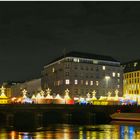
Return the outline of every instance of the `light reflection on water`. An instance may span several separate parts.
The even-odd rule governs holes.
[[[135,125],[125,124],[118,124],[114,123],[116,124],[97,125],[80,125],[82,126],[76,125],[59,124],[55,125],[48,125],[48,127],[42,128],[44,129],[40,131],[28,132],[10,131],[9,131],[3,128],[0,129],[0,139],[140,139],[140,124]]]

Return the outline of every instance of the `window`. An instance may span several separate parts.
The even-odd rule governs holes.
[[[136,62],[134,62],[134,67],[136,67],[138,63]]]
[[[60,85],[60,81],[59,79],[57,85],[59,86]]]
[[[83,84],[83,80],[81,80],[81,84]]]
[[[120,77],[120,73],[117,73],[117,76]]]
[[[75,80],[74,83],[76,86],[78,84],[78,80]]]
[[[112,74],[112,75],[114,78],[116,74],[115,73],[114,71]]]
[[[64,75],[69,76],[69,72],[65,72],[67,73]]]
[[[69,85],[70,84],[70,80],[68,79],[66,79],[65,82],[66,85]]]
[[[98,67],[96,67],[96,71],[99,71]]]
[[[53,74],[55,71],[55,69],[53,67],[52,70]]]
[[[85,84],[88,85],[88,81],[87,80]]]
[[[82,71],[84,69],[82,65],[81,68]]]
[[[66,63],[65,66],[66,69],[69,69],[70,67],[68,63]]]
[[[75,94],[78,94],[78,89],[75,89]]]
[[[79,62],[79,59],[78,58],[74,58],[73,61],[75,62]]]
[[[100,85],[99,84],[98,80],[97,82],[96,80],[96,86]]]
[[[93,85],[93,81],[90,81],[90,85]]]
[[[120,81],[120,79],[118,79],[118,84]]]
[[[105,66],[102,66],[102,69],[105,70]]]

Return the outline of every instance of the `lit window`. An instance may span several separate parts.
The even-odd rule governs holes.
[[[118,79],[118,84],[120,81],[120,79]]]
[[[93,85],[93,81],[90,81],[90,85]]]
[[[74,84],[75,83],[76,86],[78,84],[78,80],[75,80]]]
[[[81,80],[81,84],[83,84],[83,80]]]
[[[99,84],[99,82],[97,80],[96,83],[97,87]]]
[[[120,77],[120,73],[117,73],[118,77]]]
[[[102,69],[105,70],[105,66],[102,66]]]
[[[138,63],[136,61],[134,64],[134,67],[136,67]]]
[[[68,79],[66,79],[65,82],[66,85],[69,85],[70,84],[70,80]]]
[[[88,85],[88,81],[87,80],[85,84]]]
[[[118,88],[120,88],[120,85],[117,85]]]
[[[53,67],[52,70],[53,74],[55,71],[55,69]]]
[[[73,61],[75,62],[79,62],[79,59],[78,58],[74,58]]]
[[[112,76],[115,77],[115,72],[114,73],[113,71]]]
[[[58,87],[60,84],[60,80],[58,80]]]
[[[110,79],[110,76],[105,76],[105,79],[108,80]]]

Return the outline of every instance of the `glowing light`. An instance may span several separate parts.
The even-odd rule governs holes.
[[[31,98],[32,99],[36,99],[36,96],[33,94]]]
[[[90,95],[90,93],[87,93],[87,96],[86,101],[89,102],[91,100]]]
[[[66,88],[65,93],[64,99],[66,100],[70,99],[69,92],[68,88],[67,90]]]
[[[108,80],[110,79],[110,76],[105,76],[105,79]]]
[[[26,93],[27,95],[27,90],[23,89],[25,90],[22,90],[23,96],[23,98],[27,98]]]
[[[96,93],[95,89],[94,91],[93,89],[92,96],[92,100],[97,100],[96,96],[95,98]]]
[[[47,94],[46,99],[53,99],[53,97],[49,94]]]
[[[50,94],[51,93],[51,89],[49,88],[46,90],[47,94]]]
[[[2,86],[0,90],[1,90],[1,93],[0,98],[7,98],[7,96],[5,94],[5,88]]]
[[[116,73],[114,72],[113,71],[112,76],[115,77]]]
[[[102,69],[105,70],[105,66],[102,66]]]
[[[12,101],[15,101],[16,99],[16,97],[11,98]]]
[[[43,97],[39,94],[41,93],[37,93],[36,97],[37,99],[41,99]]]
[[[56,99],[62,99],[60,95],[58,93],[55,98]]]
[[[70,80],[68,79],[66,79],[65,82],[66,85],[69,85],[70,84]]]
[[[44,98],[44,91],[42,89],[40,92],[41,98]]]

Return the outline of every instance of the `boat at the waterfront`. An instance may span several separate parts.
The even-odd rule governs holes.
[[[125,121],[140,121],[140,113],[134,113],[128,112],[130,113],[115,113],[109,116],[114,120]]]

